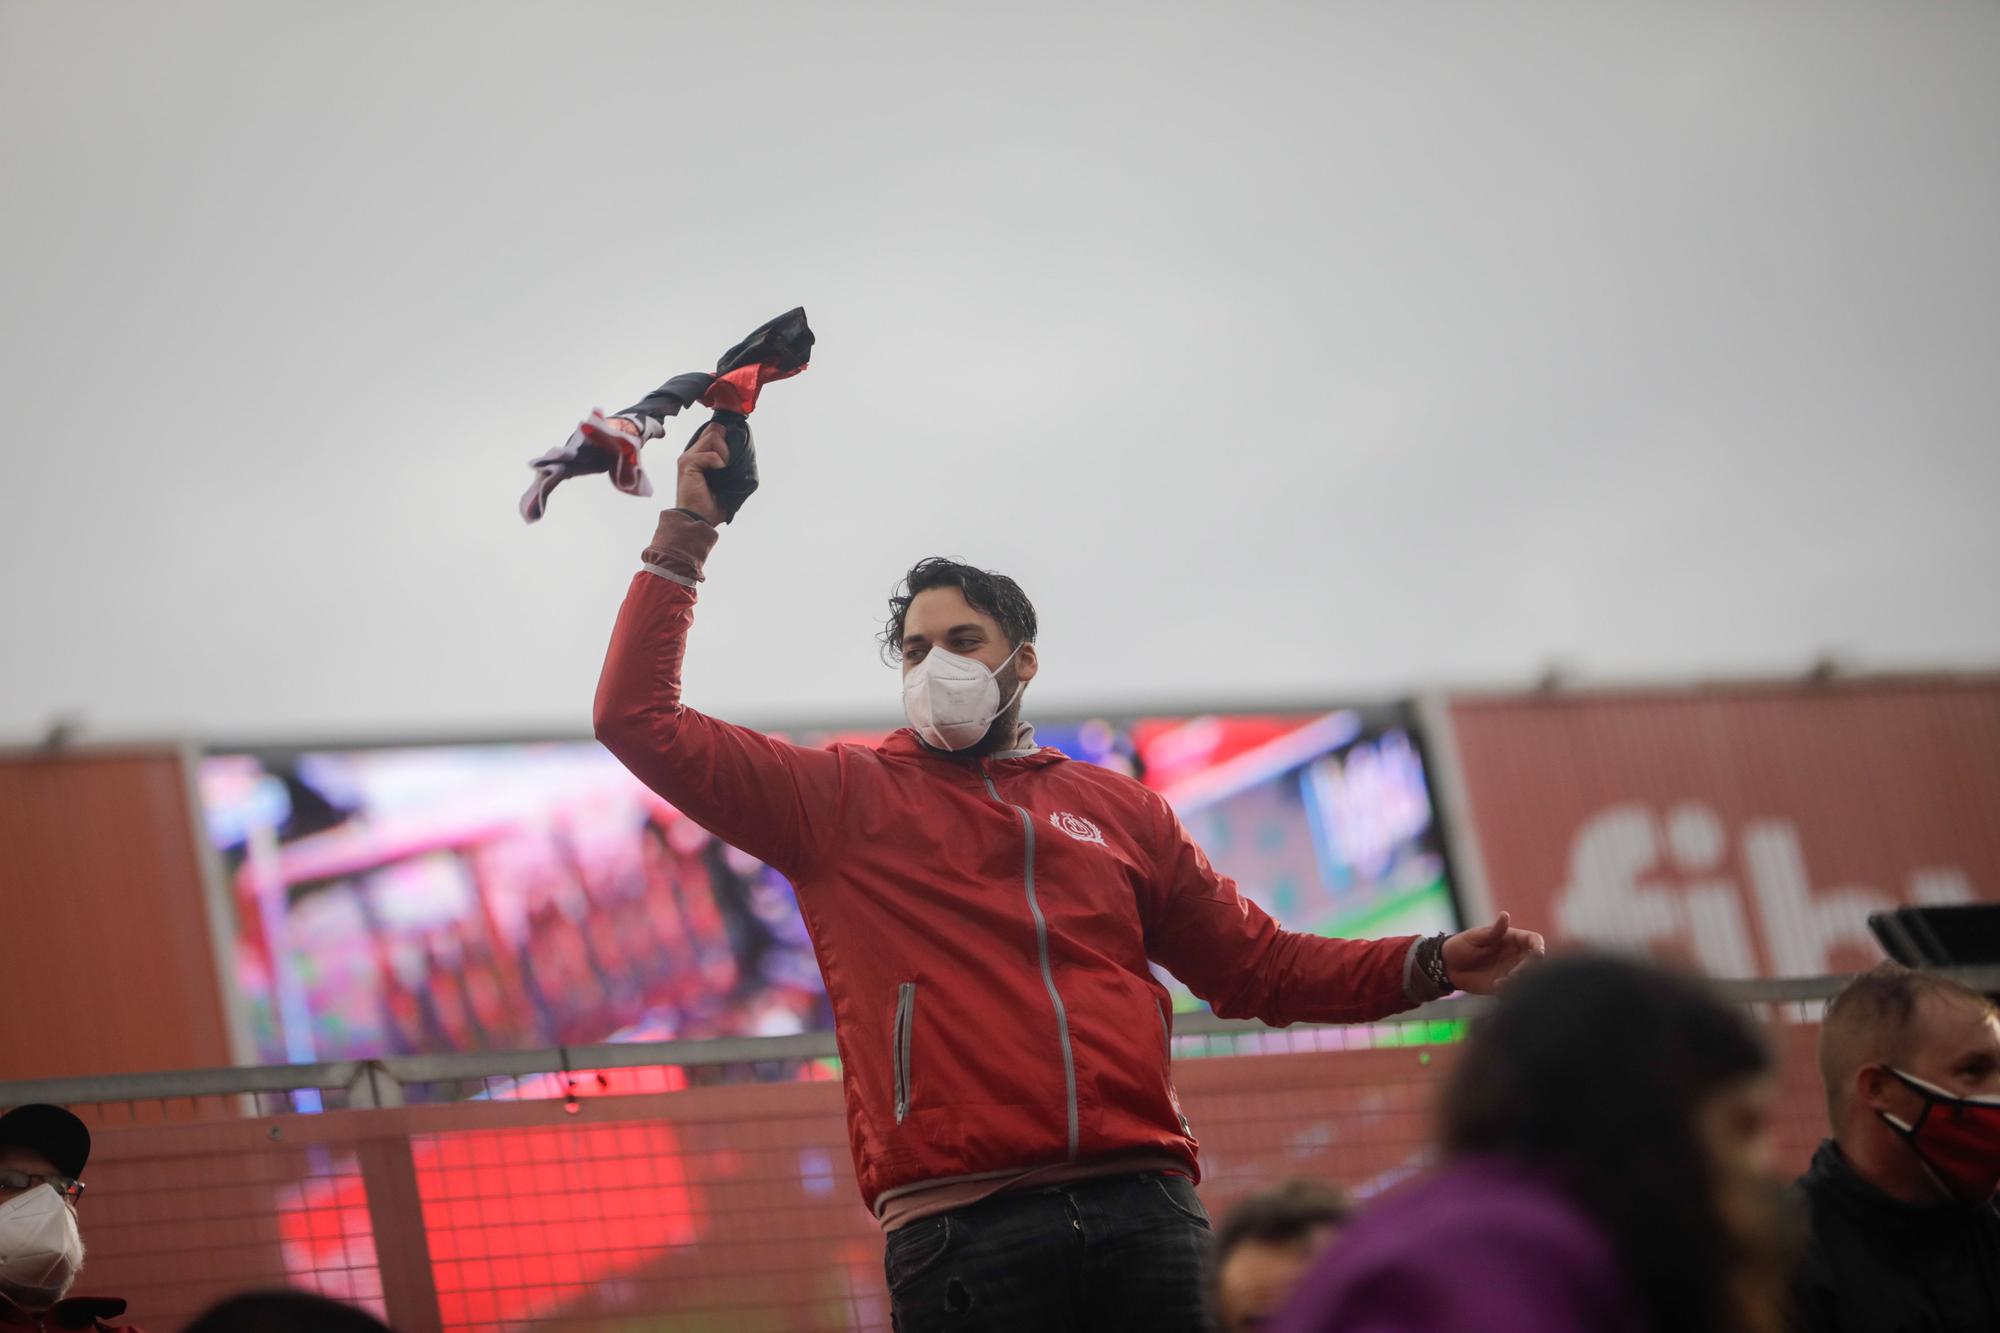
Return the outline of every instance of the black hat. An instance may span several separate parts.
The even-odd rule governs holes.
[[[0,1144],[30,1148],[45,1157],[59,1173],[72,1178],[81,1177],[90,1152],[90,1134],[84,1123],[70,1111],[51,1104],[29,1104],[12,1109],[0,1116]]]

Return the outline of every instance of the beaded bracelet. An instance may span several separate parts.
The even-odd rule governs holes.
[[[1419,946],[1417,957],[1417,967],[1441,995],[1448,995],[1457,989],[1449,976],[1444,959],[1444,946],[1448,936],[1441,932],[1424,940]]]

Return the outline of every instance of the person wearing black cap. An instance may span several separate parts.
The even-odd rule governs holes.
[[[84,1247],[76,1221],[76,1204],[83,1191],[81,1177],[90,1153],[90,1134],[81,1120],[64,1108],[42,1103],[13,1108],[0,1117],[0,1329],[69,1330],[113,1328],[102,1321],[124,1313],[126,1301],[106,1298],[65,1298],[83,1265]]]

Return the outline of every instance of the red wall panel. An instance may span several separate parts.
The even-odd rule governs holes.
[[[7,959],[0,972],[0,1078],[14,1080],[221,1066],[232,1063],[231,1043],[204,899],[201,865],[181,755],[170,748],[68,755],[17,754],[0,758],[0,907],[4,907]]]
[[[1715,975],[1812,975],[1865,966],[1881,957],[1864,924],[1868,913],[1906,904],[2000,900],[2000,678],[1450,699],[1446,706],[1462,808],[1490,900],[1556,941],[1632,947],[1694,963]]]

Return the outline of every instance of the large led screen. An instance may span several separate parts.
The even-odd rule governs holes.
[[[207,828],[224,867],[236,916],[236,979],[260,1059],[297,1061],[645,1039],[791,1033],[828,1026],[831,1017],[788,883],[777,873],[707,834],[639,784],[594,741],[213,752],[202,761],[200,783]],[[1068,722],[1043,728],[1038,737],[1080,760],[1113,766],[1162,792],[1221,870],[1289,928],[1334,936],[1371,937],[1455,928],[1457,916],[1423,758],[1404,710],[1392,708],[1277,715],[1225,714]]]

